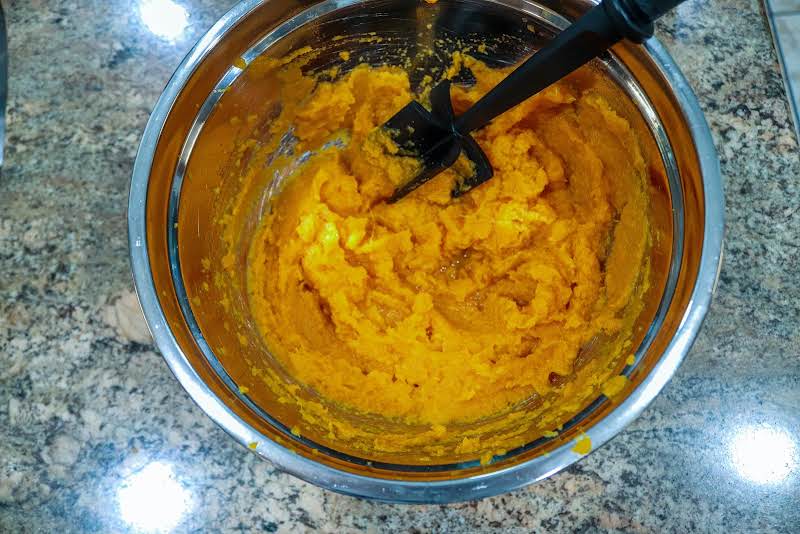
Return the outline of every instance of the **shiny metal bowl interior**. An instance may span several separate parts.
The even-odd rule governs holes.
[[[149,121],[137,158],[131,187],[129,226],[132,261],[137,288],[150,328],[171,369],[197,403],[232,436],[289,472],[330,489],[378,499],[413,502],[446,502],[497,494],[550,475],[581,457],[570,450],[575,437],[585,432],[597,448],[630,422],[662,388],[687,352],[709,305],[721,257],[722,201],[718,164],[708,130],[689,87],[659,43],[651,39],[643,47],[621,44],[597,65],[626,97],[627,116],[640,131],[649,165],[652,220],[659,237],[651,252],[652,286],[634,334],[635,361],[615,370],[630,377],[630,386],[614,402],[597,393],[561,422],[564,430],[554,439],[536,435],[482,467],[476,458],[451,454],[436,458],[406,453],[370,455],[354,443],[329,441],[318,429],[303,427],[300,438],[289,430],[303,423],[293,403],[279,402],[280,390],[239,391],[253,367],[273,361],[253,325],[243,288],[244,241],[231,272],[209,274],[203,263],[219,264],[225,252],[215,222],[226,199],[235,195],[238,182],[225,173],[237,134],[228,118],[251,109],[268,109],[275,93],[268,80],[250,80],[234,63],[240,56],[249,62],[259,56],[280,57],[309,44],[323,50],[307,68],[318,71],[338,64],[344,71],[359,62],[384,63],[400,51],[433,42],[428,24],[442,40],[426,69],[444,64],[450,43],[487,42],[492,46],[485,60],[500,65],[512,64],[531,52],[591,4],[578,1],[533,3],[521,0],[441,0],[435,4],[382,0],[363,2],[344,0],[300,4],[283,0],[248,0],[235,7],[198,43],[172,78]],[[242,219],[241,236],[249,236],[263,207],[263,196],[251,198],[252,216]],[[414,432],[410,429],[387,429],[378,422],[361,421],[376,432]],[[215,274],[225,274],[225,289],[208,291]],[[254,118],[250,135],[269,122],[269,112]],[[350,63],[339,59],[339,50],[355,52]],[[385,39],[380,43],[369,42],[371,31]],[[349,417],[332,409],[332,417]]]

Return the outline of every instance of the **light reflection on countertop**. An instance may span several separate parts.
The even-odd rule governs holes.
[[[136,530],[147,532],[168,532],[174,529],[191,510],[193,505],[192,493],[177,480],[172,466],[166,462],[154,461],[123,479],[117,493],[117,500],[120,517],[124,523]]]
[[[245,532],[470,531],[800,532],[800,234],[800,159],[776,58],[757,0],[687,1],[659,27],[659,34],[696,91],[719,151],[726,196],[726,251],[717,297],[689,356],[657,400],[624,432],[570,469],[534,486],[480,502],[443,506],[395,506],[354,499],[322,490],[281,473],[233,441],[191,402],[147,339],[132,293],[125,219],[128,183],[139,137],[157,96],[188,49],[234,2],[217,0],[111,0],[98,4],[39,0],[15,3],[8,10],[11,67],[7,157],[0,180],[0,532],[121,532],[176,531]]]
[[[728,445],[730,459],[735,470],[742,479],[759,484],[779,484],[795,473],[798,466],[798,453],[796,444],[800,436],[786,428],[767,425],[748,425],[743,427],[736,429]]]
[[[172,0],[141,0],[139,7],[139,12],[142,20],[146,28],[155,35],[166,39],[173,40],[181,36],[187,27],[188,21],[188,12],[184,7]]]

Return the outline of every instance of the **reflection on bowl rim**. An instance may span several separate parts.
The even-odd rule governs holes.
[[[198,405],[219,425],[242,444],[259,443],[256,452],[289,473],[326,488],[349,494],[390,501],[438,503],[480,498],[508,491],[547,477],[577,461],[582,456],[571,451],[572,442],[566,442],[546,456],[539,456],[509,467],[469,477],[432,481],[412,481],[370,477],[343,471],[302,456],[264,436],[238,416],[204,383],[180,348],[160,307],[153,280],[146,240],[146,199],[151,168],[162,128],[182,88],[208,53],[236,23],[262,4],[265,0],[244,0],[222,17],[192,49],[177,69],[159,99],[145,129],[134,166],[129,199],[128,219],[131,262],[138,296],[155,341],[175,376]],[[650,372],[635,389],[603,418],[585,430],[595,449],[609,440],[640,414],[670,379],[690,348],[709,307],[717,280],[722,257],[723,216],[721,179],[717,157],[708,127],[690,87],[667,52],[657,40],[651,38],[643,45],[679,99],[696,149],[703,181],[705,229],[700,263],[689,306],[684,312],[680,325],[665,351]],[[328,0],[311,7],[292,18],[294,25],[283,23],[248,51],[245,57],[248,61],[293,29],[327,12],[356,3],[356,0]],[[178,206],[173,200],[179,194],[183,165],[179,164],[176,174],[177,184],[173,183],[170,206]],[[217,86],[225,87],[234,81],[238,73],[231,68]],[[544,8],[538,17],[552,24],[560,23]],[[215,100],[210,96],[198,114],[211,102]],[[173,256],[171,270],[179,269]],[[186,144],[191,145],[193,141],[191,132]],[[676,239],[683,234],[676,232]]]

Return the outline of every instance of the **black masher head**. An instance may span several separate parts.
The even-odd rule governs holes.
[[[382,126],[396,145],[400,156],[412,157],[420,160],[421,165],[419,173],[397,189],[388,200],[389,204],[395,202],[454,164],[462,152],[471,163],[471,174],[459,177],[453,185],[451,196],[455,198],[478,186],[492,177],[493,171],[488,159],[478,144],[470,135],[458,132],[455,127],[455,119],[450,96],[450,80],[445,80],[432,89],[430,95],[431,111],[428,110],[418,102],[412,101],[404,107]]]

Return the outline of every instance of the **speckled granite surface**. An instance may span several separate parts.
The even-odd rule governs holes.
[[[0,183],[0,532],[137,531],[158,525],[184,531],[487,531],[800,532],[800,160],[776,59],[760,7],[755,0],[688,1],[658,31],[697,92],[719,150],[725,182],[727,214],[726,260],[716,301],[696,344],[675,378],[642,417],[608,445],[549,481],[499,497],[451,506],[391,506],[332,494],[280,473],[233,442],[190,401],[149,341],[136,316],[127,256],[125,214],[128,182],[139,136],[159,92],[190,45],[232,4],[230,0],[180,0],[190,13],[185,31],[172,40],[156,36],[143,22],[140,9],[157,1],[5,1],[9,25],[11,69],[7,161]],[[172,489],[164,507],[152,506],[152,491]],[[150,23],[155,27],[171,12],[162,8]]]

